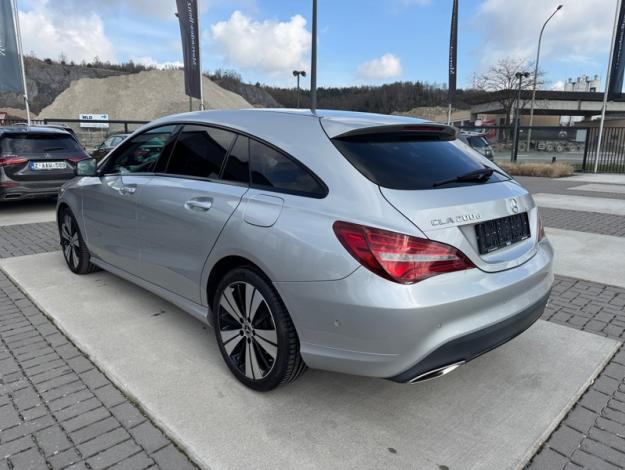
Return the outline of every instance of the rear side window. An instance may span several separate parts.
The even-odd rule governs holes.
[[[374,183],[386,188],[404,190],[432,189],[436,183],[478,170],[484,169],[483,158],[458,140],[434,140],[396,134],[384,134],[382,135],[365,135],[334,139],[333,142],[338,149],[360,172]],[[487,182],[505,181],[508,177],[494,172]],[[445,185],[440,188],[445,188],[483,183],[464,181]]]
[[[82,151],[80,146],[75,139],[68,135],[62,134],[54,134],[48,133],[44,134],[28,133],[22,133],[18,134],[6,134],[0,141],[0,149],[2,154],[11,154],[22,155],[33,154],[58,153]]]
[[[278,191],[320,198],[325,197],[327,192],[325,188],[308,170],[285,155],[274,149],[255,140],[250,140],[250,147],[251,175],[252,184],[258,187],[270,188]]]
[[[239,135],[228,157],[222,177],[223,180],[249,184],[249,138],[245,136]]]
[[[489,143],[488,142],[484,137],[480,136],[478,137],[473,137],[469,138],[470,144],[473,148],[485,148],[489,147]]]
[[[220,129],[194,125],[184,127],[178,138],[167,168],[167,173],[177,175],[218,179],[224,159],[235,137],[234,133]]]

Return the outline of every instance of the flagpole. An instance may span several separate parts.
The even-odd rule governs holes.
[[[31,125],[31,121],[26,80],[24,60],[21,38],[17,5],[17,0],[11,0],[14,13],[14,17],[16,36],[16,40],[18,49],[18,53],[20,57],[20,62],[23,82],[24,96],[25,107],[27,118],[27,123],[29,127]]]
[[[610,78],[612,70],[614,46],[618,25],[619,14],[620,14],[622,0],[617,0],[612,40],[611,44],[605,87],[600,123],[596,153],[593,173],[597,173],[598,169],[604,127],[608,96],[610,85]]]
[[[313,0],[312,5],[312,39],[311,62],[311,110],[313,114],[316,113],[317,105],[317,0]]]
[[[198,28],[198,39],[197,37],[198,45],[198,56],[200,75],[200,110],[205,110],[204,102],[203,87],[203,77],[201,55],[201,49],[202,51],[201,42],[201,38],[200,17],[201,13],[200,4],[200,0],[197,0],[197,6],[198,12],[197,16]]]

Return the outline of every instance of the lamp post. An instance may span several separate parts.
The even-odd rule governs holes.
[[[534,112],[538,70],[539,66],[539,62],[541,45],[543,33],[547,24],[556,14],[564,6],[560,3],[555,10],[547,19],[544,23],[541,29],[538,42],[536,58],[535,65],[535,69],[533,79],[533,86],[529,125],[527,141],[527,149],[530,150],[530,145],[532,129]]]
[[[293,76],[295,76],[297,80],[297,108],[300,108],[300,76],[302,77],[306,77],[306,72],[303,70],[299,71],[295,70],[293,72]]]
[[[514,74],[518,80],[518,84],[516,104],[515,121],[513,141],[511,161],[516,162],[517,158],[519,125],[520,117],[520,102],[522,83],[522,79],[530,76],[530,72],[518,72]]]

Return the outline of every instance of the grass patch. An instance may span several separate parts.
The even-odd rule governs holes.
[[[556,178],[571,176],[574,172],[574,168],[572,165],[565,163],[524,163],[496,162],[500,167],[511,175],[516,176],[530,176]]]

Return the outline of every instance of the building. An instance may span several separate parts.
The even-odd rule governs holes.
[[[574,82],[572,78],[570,78],[565,82],[564,87],[564,91],[571,92],[596,92],[600,91],[601,83],[599,75],[596,75],[592,78],[586,75],[580,75]]]

